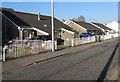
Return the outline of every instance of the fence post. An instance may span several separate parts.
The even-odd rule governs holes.
[[[88,43],[90,43],[91,42],[90,35],[88,38]]]
[[[67,42],[67,45],[70,46],[70,41],[67,37],[67,41],[66,39]]]
[[[71,39],[72,45],[74,48],[74,39]]]
[[[5,58],[6,50],[7,49],[3,48],[3,61],[5,61]]]
[[[57,50],[57,41],[55,41],[55,50]]]

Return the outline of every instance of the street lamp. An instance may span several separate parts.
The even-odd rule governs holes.
[[[55,48],[54,39],[54,0],[51,0],[51,8],[52,20],[51,18],[52,24],[52,50],[54,53]]]

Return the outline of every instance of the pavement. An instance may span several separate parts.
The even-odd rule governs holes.
[[[118,80],[119,79],[118,76],[119,76],[118,72],[119,74],[118,69],[118,65],[114,66],[114,67],[111,71],[110,69],[110,73],[109,71],[106,77],[105,80]]]
[[[3,73],[19,69],[27,66],[41,62],[55,58],[60,57],[65,55],[69,55],[70,53],[74,53],[78,51],[82,51],[88,49],[92,47],[94,47],[101,44],[107,42],[105,43],[112,41],[110,40],[114,40],[115,39],[110,39],[102,42],[96,42],[82,45],[74,47],[69,47],[65,49],[63,49],[53,52],[48,52],[40,54],[32,55],[25,57],[23,57],[15,59],[8,60],[4,62],[2,62],[2,71]],[[118,38],[114,38],[116,39]]]
[[[119,75],[120,77],[119,72],[119,67],[120,69],[119,60],[119,56],[120,50],[119,52],[119,47],[118,47],[115,54],[119,54],[116,56],[117,57],[113,59],[118,61],[116,62],[118,63],[114,64],[115,65],[111,68],[110,68],[106,76],[105,80],[119,80],[120,79]],[[114,62],[114,61],[113,60],[113,62]]]

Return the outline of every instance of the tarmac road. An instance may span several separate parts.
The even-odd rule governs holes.
[[[9,72],[3,73],[3,80],[102,80],[106,77],[108,72],[118,64],[118,54],[117,52],[119,44],[117,39],[115,39],[110,42],[106,43],[104,43],[100,45],[90,48],[89,49],[77,52],[66,55],[56,58],[46,61],[39,63],[26,67]]]

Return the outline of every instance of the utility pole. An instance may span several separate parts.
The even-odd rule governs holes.
[[[51,8],[52,20],[51,18],[52,24],[52,50],[54,53],[55,48],[54,37],[54,0],[51,0]]]

